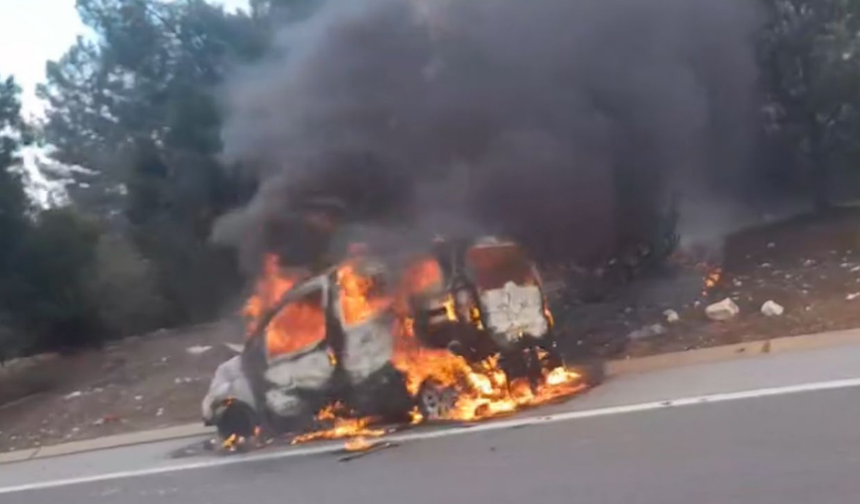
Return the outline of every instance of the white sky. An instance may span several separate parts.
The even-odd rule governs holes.
[[[0,76],[5,79],[10,74],[14,75],[24,92],[23,97],[25,116],[41,115],[44,107],[35,96],[36,84],[43,81],[46,61],[58,59],[74,42],[77,35],[84,34],[86,29],[79,20],[75,7],[75,0],[0,0]],[[232,9],[246,7],[249,0],[211,0]]]

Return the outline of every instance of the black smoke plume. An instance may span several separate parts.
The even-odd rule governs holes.
[[[606,257],[625,244],[648,239],[660,226],[673,198],[680,198],[683,222],[692,226],[718,225],[726,198],[733,198],[743,181],[754,123],[756,75],[752,39],[758,20],[751,1],[742,0],[329,0],[308,21],[284,27],[266,61],[238,71],[226,89],[225,157],[248,168],[262,183],[250,206],[224,218],[215,229],[215,239],[235,243],[252,256],[264,250],[282,251],[299,262],[319,253],[321,239],[298,216],[308,201],[336,200],[346,222],[390,229],[450,233],[464,230],[498,232],[520,239],[540,258],[587,260]]]

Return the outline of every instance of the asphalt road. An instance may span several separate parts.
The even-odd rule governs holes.
[[[512,420],[507,425],[433,434],[434,438],[405,440],[397,446],[345,462],[340,453],[266,452],[246,458],[166,460],[165,452],[178,446],[175,442],[72,456],[0,467],[0,500],[3,504],[108,503],[292,503],[420,504],[440,502],[654,504],[765,504],[854,503],[860,501],[860,380],[843,381],[860,377],[860,347],[849,347],[668,371],[618,380],[572,402],[527,415],[559,415],[546,423]],[[743,390],[730,396],[711,396],[709,401],[676,399]],[[124,476],[89,482],[77,478],[98,478],[115,471],[126,471]],[[654,401],[648,407],[627,407]]]

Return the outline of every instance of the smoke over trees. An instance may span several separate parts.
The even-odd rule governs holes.
[[[809,182],[815,206],[821,211],[831,207],[833,187],[838,185],[838,171],[855,170],[860,132],[860,95],[857,91],[860,80],[860,61],[858,57],[858,33],[860,29],[859,3],[852,0],[835,0],[823,2],[810,0],[765,0],[769,17],[761,35],[760,58],[768,113],[766,126],[771,137],[779,144],[789,166],[801,174],[801,179]]]
[[[216,234],[246,244],[260,242],[247,237],[288,216],[292,205],[311,192],[340,198],[358,219],[420,219],[441,211],[486,229],[516,236],[545,258],[592,259],[609,255],[620,246],[652,239],[671,208],[672,194],[694,203],[708,195],[718,201],[734,197],[743,178],[755,123],[755,55],[753,43],[758,16],[751,2],[694,0],[514,1],[437,1],[369,0],[329,2],[307,21],[284,28],[267,58],[228,81],[224,137],[226,158],[248,164],[264,185],[248,208],[226,220]]]

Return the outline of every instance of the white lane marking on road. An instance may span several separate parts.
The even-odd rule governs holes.
[[[628,405],[519,418],[420,432],[407,432],[385,436],[380,441],[404,442],[439,438],[464,434],[562,422],[580,419],[657,410],[679,407],[810,392],[860,387],[860,378],[847,379],[804,384],[698,396]],[[88,476],[40,482],[0,488],[0,495],[121,479],[150,476],[192,470],[228,466],[251,462],[265,461],[339,452],[343,450],[342,443],[330,443],[325,445],[303,447],[276,452],[209,460]]]

